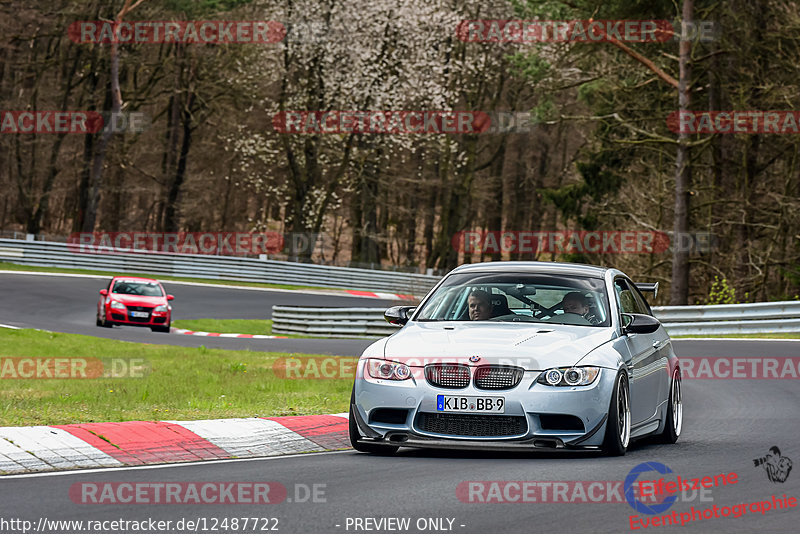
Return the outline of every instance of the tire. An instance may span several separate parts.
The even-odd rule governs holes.
[[[603,446],[604,453],[610,456],[622,456],[626,453],[630,440],[631,417],[629,388],[627,376],[623,370],[617,376],[609,405],[607,425]]]
[[[165,325],[167,326],[152,326],[150,331],[164,333],[168,333],[172,330],[170,325]]]
[[[359,443],[358,440],[361,438],[354,415],[355,406],[354,387],[351,396],[349,418],[349,437],[353,449],[359,452],[368,453],[379,455],[393,455],[400,448],[397,446]]]
[[[682,387],[681,372],[679,368],[675,368],[670,385],[670,391],[668,401],[667,415],[664,430],[658,435],[659,439],[662,443],[673,444],[678,440],[682,429],[682,421],[683,417],[682,406]]]
[[[101,320],[98,314],[96,317],[96,325],[99,327],[110,328],[114,325],[113,324],[106,320]]]

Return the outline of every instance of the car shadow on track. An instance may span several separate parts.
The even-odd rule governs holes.
[[[448,449],[401,448],[394,457],[442,459],[446,458],[453,459],[560,459],[594,459],[605,456],[601,450],[554,450],[508,451],[489,450],[485,451]],[[628,448],[628,454],[635,453],[649,452],[666,446],[653,437],[648,437],[632,441]]]

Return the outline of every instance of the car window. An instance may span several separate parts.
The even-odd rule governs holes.
[[[478,294],[489,302],[491,316],[476,319],[500,322],[541,322],[589,326],[606,326],[610,324],[608,313],[608,301],[603,280],[599,278],[586,278],[575,276],[537,275],[526,273],[508,273],[498,274],[476,273],[472,274],[458,273],[448,277],[416,313],[414,320],[425,321],[470,321],[469,300],[471,295]],[[563,302],[566,295],[577,293],[585,304],[582,314],[564,313]]]
[[[641,313],[653,316],[652,311],[647,301],[644,297],[639,289],[635,285],[631,285],[633,295],[637,302],[639,308],[643,310]]]
[[[614,287],[618,305],[621,313],[627,313],[648,314],[648,312],[645,308],[644,304],[638,301],[634,293],[625,279],[621,278],[616,278],[614,282]]]
[[[148,282],[128,281],[118,280],[115,284],[112,292],[118,294],[144,296],[163,296],[163,293],[158,283]]]

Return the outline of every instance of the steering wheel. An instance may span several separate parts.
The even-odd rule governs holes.
[[[541,322],[537,319],[526,315],[521,315],[514,313],[513,313],[487,319],[490,321],[499,322]]]

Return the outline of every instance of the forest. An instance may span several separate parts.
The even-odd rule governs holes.
[[[800,7],[792,0],[345,0],[0,0],[0,125],[0,231],[36,234],[59,241],[80,232],[274,232],[315,242],[299,254],[281,250],[274,258],[441,274],[463,263],[503,260],[565,261],[614,266],[643,281],[658,281],[663,288],[655,304],[693,304],[793,300],[800,294],[800,134],[793,118],[800,109]],[[22,112],[64,113],[65,125],[79,113],[104,116],[105,127],[50,129],[45,119],[29,132],[20,129]],[[199,21],[250,21],[245,25],[212,24],[213,39],[154,36],[152,23],[134,39],[136,21],[171,21],[184,35],[205,29]],[[742,121],[690,121],[685,113],[744,112]],[[578,21],[581,26],[546,23],[539,37],[518,30],[526,25],[512,21]],[[633,37],[613,24],[590,25],[592,21],[647,21]],[[125,40],[101,33],[103,21],[114,29],[130,22]],[[593,27],[603,38],[570,38]],[[655,38],[640,38],[649,27]]]

